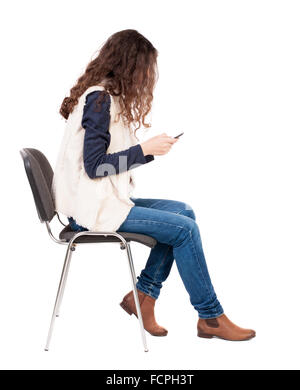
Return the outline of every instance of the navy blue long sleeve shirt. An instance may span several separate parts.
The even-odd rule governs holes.
[[[104,91],[95,91],[87,94],[82,119],[82,126],[85,130],[83,154],[84,161],[84,165],[86,172],[91,179],[119,173],[129,170],[135,164],[144,164],[154,159],[153,155],[144,155],[140,144],[135,145],[125,150],[114,153],[106,153],[110,143],[110,132],[109,134],[111,97]],[[105,94],[104,98],[101,103],[101,109],[97,108],[95,103],[100,94]],[[127,156],[127,164],[119,164],[119,156]],[[113,169],[106,170],[101,168],[101,164],[110,164]]]

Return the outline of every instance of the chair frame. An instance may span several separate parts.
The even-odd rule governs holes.
[[[72,255],[75,250],[77,245],[86,244],[99,244],[103,242],[76,242],[76,238],[83,236],[94,236],[115,237],[120,241],[116,241],[113,243],[119,243],[122,250],[126,250],[134,297],[142,340],[144,351],[148,352],[146,337],[138,294],[136,285],[137,281],[130,245],[130,239],[126,240],[122,235],[116,232],[109,232],[82,231],[75,233],[73,237],[69,240],[57,238],[53,235],[50,224],[55,214],[63,226],[68,226],[63,223],[57,211],[49,218],[45,215],[44,211],[41,215],[40,201],[40,197],[31,169],[31,165],[27,157],[27,153],[26,149],[21,149],[20,153],[23,159],[25,169],[31,188],[33,194],[36,207],[40,221],[46,225],[47,231],[51,239],[56,243],[67,246],[65,257],[57,292],[49,329],[45,347],[45,351],[49,351],[49,347],[51,341],[56,318],[60,315],[60,309],[67,281]]]
[[[137,280],[131,251],[130,242],[127,242],[121,235],[116,232],[104,232],[82,231],[75,234],[69,241],[58,239],[52,234],[50,223],[45,220],[46,227],[49,235],[53,241],[59,244],[67,245],[67,249],[61,275],[51,320],[47,339],[45,349],[45,351],[48,351],[53,332],[56,317],[59,317],[60,313],[60,309],[66,285],[71,261],[72,255],[76,248],[76,245],[87,244],[91,244],[90,242],[75,243],[76,239],[81,236],[112,236],[117,237],[120,241],[120,249],[126,251],[133,290],[134,297],[141,334],[143,346],[145,353],[149,351],[147,344],[141,311],[136,284]],[[56,215],[59,221],[62,225],[66,226],[61,220],[58,213],[56,211]],[[98,244],[96,242],[92,244]]]

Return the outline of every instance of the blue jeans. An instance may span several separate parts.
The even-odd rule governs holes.
[[[193,210],[185,203],[171,200],[155,199],[131,198],[135,205],[130,211],[127,217],[118,230],[122,231],[145,234],[151,236],[157,240],[157,244],[151,251],[145,267],[138,278],[137,289],[157,299],[163,282],[167,279],[174,261],[174,257],[181,278],[190,297],[190,302],[198,313],[199,317],[204,319],[217,317],[223,314],[223,309],[216,296],[208,271],[202,246],[200,234]]]

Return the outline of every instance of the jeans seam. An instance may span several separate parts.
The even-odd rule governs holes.
[[[153,293],[154,284],[156,282],[156,277],[159,271],[164,263],[165,260],[169,251],[170,247],[171,247],[173,246],[169,245],[162,260],[159,265],[158,268],[155,273],[153,277],[153,282],[155,282],[150,284],[149,290],[148,288],[149,293]]]
[[[143,292],[147,295],[151,296],[152,298],[157,299],[157,297],[153,295],[152,290],[150,291],[146,289],[145,290],[142,286],[141,289],[138,285],[137,288],[137,289]]]
[[[202,277],[203,281],[204,279],[205,286],[209,295],[211,299],[213,298],[211,292],[208,288],[206,280],[203,274],[202,268],[201,267],[199,263],[199,259],[197,253],[195,249],[194,243],[192,237],[191,231],[189,231],[191,241],[194,253],[196,255],[198,267],[201,273]],[[213,311],[216,312],[216,308],[213,309]]]
[[[135,222],[143,222],[147,224],[148,223],[159,224],[163,224],[171,226],[174,226],[185,229],[185,230],[189,231],[189,230],[182,226],[175,224],[165,222],[149,220],[150,219],[145,220],[139,219],[140,220],[136,219],[133,219],[127,218],[128,221]]]
[[[171,247],[171,245],[169,245],[165,254],[161,262],[160,262],[159,266],[154,275],[153,279],[154,283],[156,281],[156,277],[165,261],[166,258],[169,251]],[[152,287],[151,292],[153,289],[153,284],[151,284]]]
[[[133,219],[129,221],[136,222],[143,222],[147,224],[147,223],[152,224],[162,224],[170,226],[174,226],[178,228],[183,229],[188,233],[189,231],[190,230],[182,226],[174,224],[172,224],[165,222],[160,222],[149,220],[141,220]],[[180,233],[179,231],[178,236]],[[177,239],[178,235],[176,238]],[[181,243],[180,241],[180,243],[179,246]]]

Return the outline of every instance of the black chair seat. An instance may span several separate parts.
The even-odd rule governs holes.
[[[119,234],[128,242],[133,241],[138,242],[152,248],[156,245],[157,241],[153,238],[149,236],[141,234],[124,232],[116,232]],[[114,236],[94,236],[90,235],[88,236],[80,236],[76,239],[75,239],[74,243],[97,243],[101,242],[106,243],[117,242],[121,242],[118,238]],[[78,232],[72,231],[70,225],[68,225],[59,233],[59,238],[63,240],[70,241],[74,236]]]

